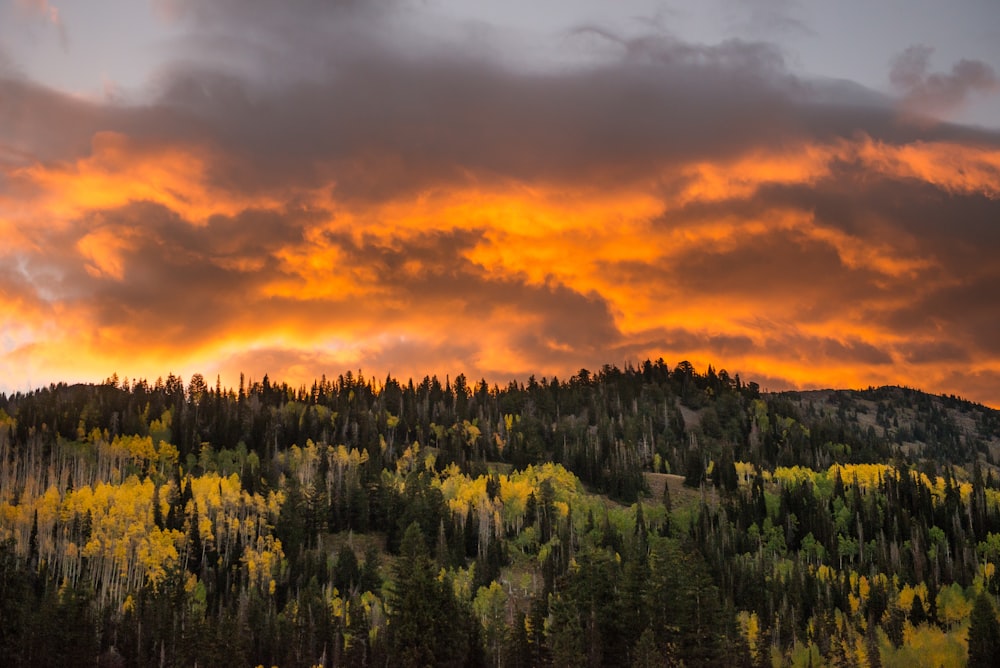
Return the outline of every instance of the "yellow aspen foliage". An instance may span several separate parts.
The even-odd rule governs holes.
[[[755,474],[755,467],[750,463],[742,461],[735,461],[734,466],[736,470],[738,480],[741,484],[745,484],[747,481],[752,480]]]
[[[925,583],[920,583],[915,586],[907,584],[898,592],[898,608],[908,613],[912,606],[915,596],[919,595],[921,600],[924,605],[926,613],[927,599],[927,589]]]
[[[772,476],[773,480],[783,485],[790,486],[795,486],[807,481],[814,482],[816,478],[817,473],[811,469],[798,466],[792,467],[780,467],[776,468]]]
[[[161,467],[161,472],[168,466],[172,466],[177,464],[179,457],[179,451],[175,446],[165,441],[160,440],[157,446],[157,457]]]
[[[841,478],[846,485],[857,483],[861,489],[870,489],[878,486],[880,480],[884,480],[888,475],[895,475],[895,469],[892,465],[880,464],[848,464],[844,465],[834,464],[828,469],[827,476],[828,480],[834,480],[839,470]]]
[[[932,624],[922,624],[916,628],[908,624],[904,628],[902,647],[888,652],[884,664],[887,668],[909,668],[913,666],[960,666],[965,665],[968,651],[965,639],[966,629],[962,628],[946,631]]]
[[[466,443],[472,446],[477,442],[481,435],[481,431],[478,426],[467,420],[463,420],[462,425],[456,425],[456,427],[463,436]]]
[[[282,576],[282,565],[284,558],[281,542],[273,536],[271,534],[259,536],[253,545],[248,545],[241,559],[247,568],[248,584],[273,595],[275,584],[274,578]]]
[[[330,607],[331,619],[338,620],[345,618],[347,612],[344,600],[339,596],[339,592],[335,589],[333,591],[333,595],[329,602]]]
[[[0,500],[0,538],[14,537],[18,556],[25,558],[31,545],[29,538],[36,516],[38,557],[66,583],[76,585],[85,572],[99,604],[120,608],[126,599],[144,585],[157,590],[180,559],[187,541],[186,532],[161,528],[154,521],[153,502],[158,499],[161,517],[166,516],[178,491],[172,480],[160,486],[158,495],[155,480],[132,475],[122,478],[120,473],[140,457],[152,468],[164,449],[172,457],[164,442],[155,450],[149,437],[122,437],[108,443],[100,431],[90,434],[95,443],[67,446],[64,456],[81,453],[98,464],[93,468],[76,467],[74,475],[75,488],[69,489],[61,475],[49,476],[62,481],[42,489],[34,482],[30,493],[23,493],[17,505]],[[272,539],[264,544],[265,555],[257,559],[267,577],[280,574],[280,543],[269,536],[284,496],[271,492],[267,497],[246,493],[235,474],[226,478],[214,473],[187,480],[199,510],[199,534],[224,554],[239,544],[254,546],[263,535]],[[99,469],[109,478],[88,484],[82,481]]]
[[[184,588],[185,592],[189,594],[193,592],[198,582],[198,580],[196,576],[190,573],[185,576]]]
[[[397,473],[404,476],[417,468],[421,459],[420,454],[421,448],[420,443],[415,441],[412,445],[406,448],[396,463],[396,467]]]
[[[858,580],[857,588],[859,597],[862,602],[867,602],[870,592],[871,586],[867,577],[861,576]]]
[[[141,541],[137,547],[137,558],[145,571],[147,582],[152,585],[154,591],[158,590],[159,586],[166,577],[168,567],[178,561],[177,543],[182,539],[180,532],[165,530],[153,527],[148,535],[147,540]]]
[[[746,641],[752,655],[756,655],[757,651],[760,634],[760,629],[759,618],[755,612],[740,611],[737,615],[737,620],[742,634]]]

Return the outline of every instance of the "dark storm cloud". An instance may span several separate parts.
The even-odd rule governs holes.
[[[715,157],[736,154],[764,137],[778,135],[780,118],[793,114],[788,102],[759,88],[744,77],[712,65],[615,66],[561,75],[524,75],[503,71],[490,64],[436,59],[417,61],[378,55],[350,64],[323,84],[304,82],[279,92],[249,93],[245,83],[228,77],[195,73],[178,74],[162,102],[201,115],[208,126],[220,128],[211,136],[239,156],[260,161],[258,168],[271,179],[298,180],[332,173],[337,181],[337,196],[378,198],[461,178],[465,171],[525,179],[606,179],[623,182],[648,171],[697,156]]]
[[[216,178],[234,187],[258,188],[261,182],[316,182],[334,177],[338,197],[379,199],[436,185],[456,183],[471,174],[533,180],[598,181],[614,186],[689,160],[727,158],[761,145],[792,143],[807,138],[851,137],[860,132],[891,142],[971,137],[968,129],[944,125],[924,131],[899,122],[889,102],[859,87],[837,82],[803,80],[787,72],[781,54],[767,44],[732,41],[713,46],[693,45],[658,35],[623,40],[605,31],[600,33],[623,47],[620,57],[596,65],[552,72],[524,73],[448,44],[412,48],[356,36],[341,40],[343,26],[376,35],[382,14],[343,17],[335,11],[335,19],[315,20],[316,27],[275,18],[274,38],[285,47],[275,60],[263,58],[259,73],[227,71],[224,65],[191,67],[181,63],[163,75],[159,106],[192,116],[185,128],[223,145],[234,160],[218,166]],[[254,172],[234,176],[234,164],[253,161]],[[300,66],[291,55],[304,50],[315,67]],[[245,45],[250,52],[268,48],[270,38]]]
[[[342,40],[345,24],[368,34],[378,34],[373,26],[381,14],[358,19],[355,11],[334,10],[329,16],[319,3],[302,3],[307,13],[275,11],[265,3],[254,3],[251,10],[225,12],[226,3],[189,3],[191,11],[216,17],[196,38],[197,47],[249,26],[263,36],[239,47],[253,53],[281,44],[282,56],[262,62],[259,72],[243,72],[226,62],[197,65],[179,62],[160,75],[160,96],[153,106],[126,109],[81,103],[21,82],[6,81],[0,117],[10,136],[33,147],[51,144],[81,152],[97,129],[122,131],[133,137],[222,144],[232,158],[218,165],[214,175],[220,182],[249,189],[276,182],[318,182],[335,174],[339,196],[383,197],[395,191],[458,179],[465,170],[523,178],[633,178],[645,170],[691,158],[736,154],[759,141],[779,138],[795,127],[797,82],[784,72],[779,56],[766,45],[732,42],[709,48],[655,37],[628,41],[622,60],[571,72],[525,74],[508,70],[488,60],[441,47],[414,52],[358,37]],[[302,51],[317,67],[300,67],[291,62]],[[248,162],[255,166],[233,174],[233,166]],[[58,157],[46,150],[41,159]]]
[[[159,106],[192,119],[179,133],[184,141],[208,141],[223,147],[228,158],[214,165],[212,179],[227,187],[251,191],[278,184],[317,184],[333,179],[337,197],[349,200],[378,200],[441,185],[467,183],[470,177],[598,183],[613,187],[695,159],[726,159],[761,145],[793,143],[814,136],[823,140],[864,132],[890,141],[968,136],[966,129],[942,126],[923,134],[897,123],[891,110],[860,98],[856,107],[839,95],[838,109],[821,106],[814,101],[828,94],[826,84],[798,81],[781,71],[761,45],[732,43],[713,48],[632,46],[634,51],[653,54],[571,72],[526,74],[507,70],[489,62],[438,54],[417,58],[386,52],[352,54],[323,81],[301,80],[272,89],[232,74],[181,69],[170,75]]]

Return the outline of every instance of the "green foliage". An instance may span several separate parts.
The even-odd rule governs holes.
[[[437,578],[434,565],[419,525],[415,520],[407,527],[400,545],[400,554],[393,567],[393,584],[389,599],[388,642],[390,653],[397,666],[463,666],[472,652],[473,641],[477,639],[473,629],[474,623],[465,604],[456,600],[449,577]]]
[[[394,579],[392,593],[389,600],[389,645],[392,656],[403,666],[428,666],[437,664],[436,640],[432,631],[442,611],[438,605],[443,593],[440,585],[435,578],[434,568],[419,525],[414,521],[406,529],[400,547],[400,554],[394,566]]]
[[[996,665],[997,658],[1000,657],[1000,624],[997,620],[995,605],[993,598],[987,592],[980,592],[976,597],[971,615],[968,633],[968,668],[983,668]]]

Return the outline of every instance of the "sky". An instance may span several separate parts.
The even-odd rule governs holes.
[[[21,391],[58,382],[200,374],[233,386],[240,375],[301,383],[351,370],[378,378],[458,375],[499,383],[658,359],[723,369],[770,390],[905,385],[1000,407],[1000,4],[993,0],[843,0],[708,0],[697,2],[546,0],[471,3],[458,0],[0,0],[0,391]]]

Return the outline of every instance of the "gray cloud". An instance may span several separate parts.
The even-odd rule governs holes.
[[[971,94],[994,92],[1000,89],[1000,80],[991,66],[983,61],[963,59],[953,65],[949,73],[930,71],[930,59],[934,49],[924,45],[913,45],[892,59],[889,77],[891,82],[902,94],[904,103],[921,112],[944,113],[960,108]]]
[[[622,45],[621,55],[569,70],[530,72],[516,71],[454,43],[432,44],[409,36],[397,44],[384,36],[401,30],[389,17],[406,14],[392,2],[372,8],[304,1],[296,13],[260,2],[252,5],[192,2],[182,4],[185,14],[206,21],[181,44],[192,53],[214,49],[239,55],[176,62],[158,76],[152,104],[126,106],[85,103],[15,80],[0,81],[0,141],[28,146],[42,161],[84,155],[96,130],[117,130],[140,142],[187,142],[220,148],[210,175],[223,188],[252,192],[287,186],[314,187],[333,182],[340,199],[377,200],[476,177],[599,183],[611,188],[692,160],[712,160],[740,154],[757,146],[789,144],[810,137],[824,140],[864,133],[890,142],[940,138],[969,138],[975,131],[948,125],[924,131],[899,122],[888,102],[872,92],[843,82],[806,80],[788,73],[780,53],[768,44],[736,41],[710,46],[688,44],[660,35],[623,39],[601,32]]]
[[[737,32],[743,34],[748,33],[756,35],[768,36],[792,33],[810,35],[816,34],[807,24],[796,16],[799,3],[795,0],[728,0],[727,4],[732,16],[732,28]]]
[[[911,343],[903,353],[908,362],[919,364],[931,364],[954,363],[966,364],[973,360],[968,350],[951,341],[939,341],[926,343]]]
[[[10,77],[15,76],[17,70],[14,61],[5,47],[0,43],[0,77]]]

